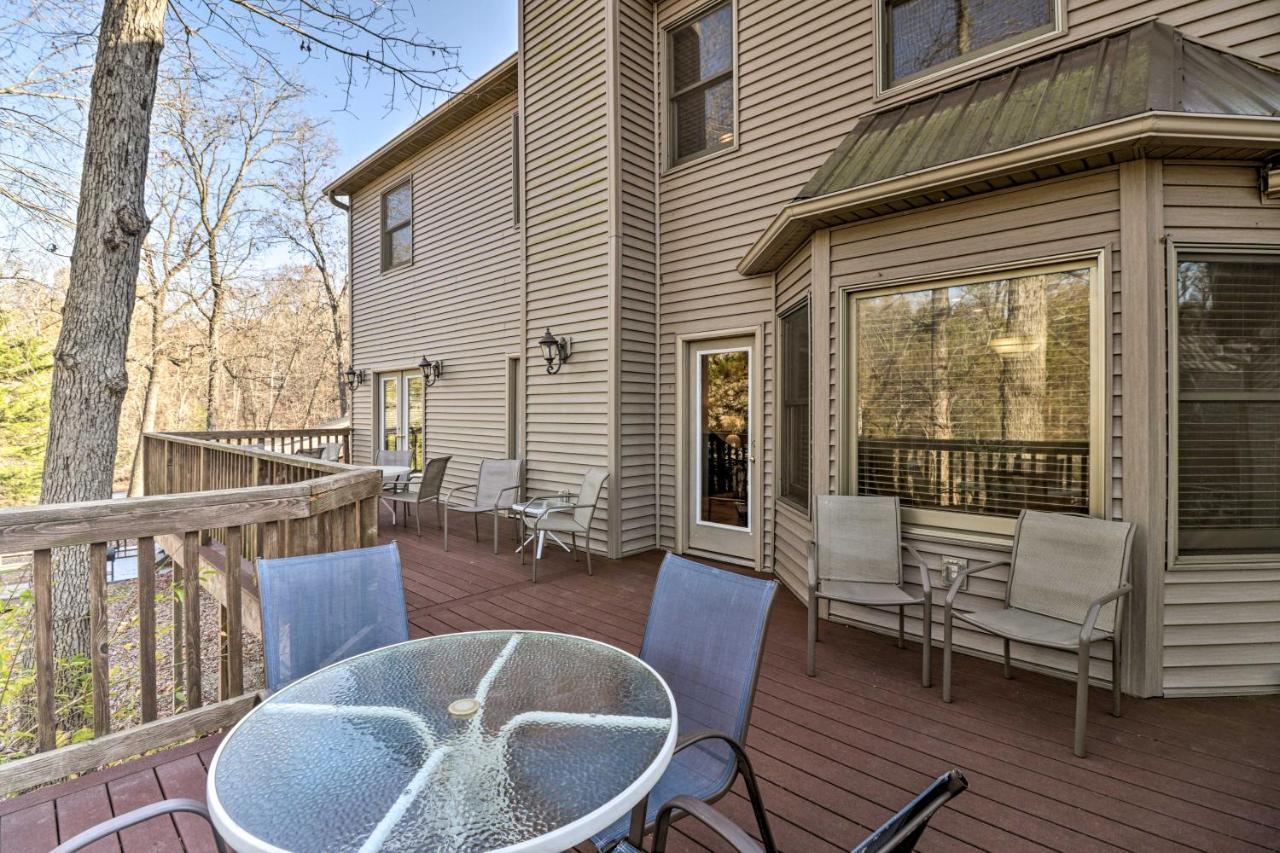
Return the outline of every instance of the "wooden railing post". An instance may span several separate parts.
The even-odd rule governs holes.
[[[89,554],[90,614],[90,651],[93,721],[94,736],[100,736],[109,732],[111,724],[110,713],[107,590],[106,568],[107,558],[107,543],[100,542],[91,544]]]
[[[155,595],[155,546],[153,537],[143,536],[137,539],[138,599],[139,623],[139,665],[141,700],[141,717],[144,724],[157,718]]]
[[[41,549],[34,552],[33,559],[34,624],[36,668],[38,747],[41,752],[53,749],[56,745],[55,692],[54,677],[52,585],[52,555],[50,549]]]
[[[241,571],[242,529],[238,525],[228,528],[226,541],[225,588],[226,674],[225,681],[227,698],[240,695],[243,691],[243,657]]]
[[[202,703],[201,687],[202,681],[199,565],[200,561],[200,531],[192,531],[184,534],[183,545],[184,608],[186,666],[185,679],[187,698],[186,708],[191,709],[200,707]]]

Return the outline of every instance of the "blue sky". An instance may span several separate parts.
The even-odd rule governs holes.
[[[387,101],[388,80],[374,76],[365,88],[354,92],[350,104],[344,113],[343,69],[336,60],[327,60],[317,52],[299,70],[315,91],[305,107],[314,118],[327,120],[339,143],[340,151],[339,167],[343,170],[357,162],[423,114],[439,104],[445,96],[424,97],[420,106],[404,98],[389,113]],[[424,35],[457,48],[462,73],[455,82],[457,89],[481,75],[516,49],[516,0],[410,0],[405,5],[416,17],[416,26]],[[279,49],[282,58],[288,58],[293,45],[282,42]]]

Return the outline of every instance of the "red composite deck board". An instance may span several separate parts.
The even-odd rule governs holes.
[[[955,660],[955,704],[942,704],[939,690],[920,687],[918,644],[899,651],[889,637],[824,623],[816,679],[804,676],[805,613],[802,605],[782,589],[773,612],[748,742],[778,841],[786,851],[845,851],[950,766],[964,769],[972,788],[937,816],[918,848],[923,851],[994,850],[1059,850],[1255,851],[1280,849],[1280,701],[1275,698],[1126,700],[1122,719],[1109,716],[1109,694],[1094,690],[1089,721],[1089,760],[1071,756],[1073,683],[1021,670],[1008,682],[995,664],[961,655]],[[597,558],[595,578],[559,549],[548,548],[536,586],[514,552],[514,530],[504,523],[497,557],[491,553],[491,526],[482,525],[477,545],[469,523],[458,524],[446,554],[432,519],[425,519],[423,537],[390,526],[384,513],[383,539],[400,543],[411,636],[500,628],[570,632],[638,651],[660,555],[653,553],[612,561]],[[0,851],[41,851],[98,820],[160,797],[201,796],[217,739],[207,739],[0,803]],[[104,850],[212,850],[212,837],[199,819],[182,816],[157,819],[100,848]],[[674,839],[676,850],[724,849],[703,827],[683,820]],[[752,811],[739,786],[717,806],[754,833]]]

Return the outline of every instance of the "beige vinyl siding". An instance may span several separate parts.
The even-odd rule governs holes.
[[[424,354],[445,361],[444,376],[426,392],[426,450],[429,456],[452,454],[446,487],[474,481],[480,459],[505,456],[505,375],[507,354],[520,350],[519,238],[511,217],[511,119],[516,101],[513,96],[497,104],[410,161],[358,192],[352,200],[353,349],[355,366],[370,370],[369,380],[356,392],[353,410],[355,460],[372,461],[378,371],[413,368]],[[384,273],[379,270],[379,195],[409,174],[413,177],[413,264]]]
[[[1068,0],[1066,33],[1028,48],[981,60],[927,82],[903,87],[886,97],[875,98],[873,4],[868,0],[852,4],[839,0],[795,4],[737,0],[738,72],[738,149],[664,173],[660,189],[662,343],[660,380],[664,389],[660,415],[662,543],[674,543],[675,427],[674,396],[675,335],[767,322],[768,281],[738,277],[733,268],[784,203],[789,201],[863,113],[960,83],[1002,65],[1060,49],[1063,45],[1154,16],[1216,44],[1264,58],[1280,56],[1280,32],[1275,1],[1249,2],[1162,0],[1135,4],[1104,0]],[[669,0],[658,5],[659,27],[665,27],[704,4],[694,0]]]
[[[1119,254],[1120,200],[1117,169],[1111,168],[939,205],[925,210],[888,216],[831,231],[831,304],[842,310],[841,288],[874,289],[881,282],[999,264],[1017,265],[1052,256],[1105,250],[1113,291],[1122,273]],[[963,557],[972,563],[1008,557],[1007,549],[955,544],[909,537],[930,564],[934,586],[941,586],[939,571],[942,556]],[[1004,599],[1007,570],[997,569],[972,578],[956,604],[964,610],[998,605]],[[884,631],[896,631],[896,613],[890,610],[834,604],[833,616]],[[1014,655],[1028,664],[1062,672],[1074,671],[1074,655],[1014,644]],[[991,655],[1000,654],[1000,640],[956,625],[956,646]],[[1094,678],[1110,680],[1109,647],[1095,646]],[[918,589],[919,566],[908,564],[904,570],[908,590]],[[1112,513],[1118,512],[1120,487],[1117,467],[1112,472]],[[908,608],[908,632],[920,632],[920,608]],[[1112,335],[1109,356],[1113,364],[1119,360],[1118,338]],[[936,636],[941,636],[942,607],[934,610]],[[844,394],[837,393],[830,403],[835,411],[844,403]],[[1119,415],[1114,416],[1112,444],[1118,444]],[[833,446],[833,459],[844,460],[843,447]],[[1112,317],[1112,329],[1119,328],[1119,317]],[[1111,298],[1113,311],[1118,310],[1118,300]],[[1119,413],[1118,399],[1111,408]]]
[[[772,555],[769,564],[778,577],[799,599],[807,597],[807,544],[811,535],[811,525],[806,513],[792,506],[773,499],[766,506],[771,518],[772,547],[765,552]],[[779,314],[809,295],[812,279],[810,247],[805,246],[783,265],[776,275],[776,303]],[[779,414],[776,403],[769,410],[767,438],[766,493],[772,496],[777,494],[776,480],[778,450],[777,445]],[[771,353],[777,353],[777,319],[770,323]],[[780,375],[776,365],[770,358],[769,370],[772,377]],[[811,395],[826,390],[816,383],[811,383]],[[778,400],[778,389],[772,388],[770,402]],[[811,482],[811,489],[822,488],[819,484]]]
[[[606,14],[601,0],[529,0],[522,5],[522,74],[525,175],[526,383],[526,430],[527,486],[532,493],[578,488],[587,466],[610,467],[610,387],[613,380],[611,341],[609,130],[606,77]],[[556,375],[547,375],[537,342],[545,328],[573,339],[571,360]],[[592,548],[609,551],[609,509],[619,484],[611,481],[596,517]]]
[[[1219,695],[1225,693],[1280,692],[1280,569],[1254,569],[1232,570],[1216,569],[1203,571],[1177,570],[1169,572],[1165,580],[1165,609],[1163,677],[1165,695]]]
[[[618,237],[616,243],[618,279],[616,283],[620,312],[615,345],[618,363],[616,424],[618,500],[618,547],[621,554],[643,551],[656,546],[656,370],[656,335],[657,331],[655,137],[657,131],[654,110],[655,69],[653,12],[650,0],[615,0],[617,82],[611,95],[616,105],[615,151],[618,163],[616,178]]]
[[[1253,568],[1244,563],[1216,568],[1176,567],[1165,573],[1163,682],[1166,695],[1215,694],[1238,692],[1280,692],[1280,569],[1275,565]],[[1263,206],[1258,188],[1256,167],[1245,164],[1168,163],[1163,167],[1164,231],[1173,242],[1280,247],[1280,206]]]

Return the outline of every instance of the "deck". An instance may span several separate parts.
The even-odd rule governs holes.
[[[951,766],[965,770],[972,788],[935,819],[920,850],[1277,850],[1280,838],[1280,701],[1274,698],[1127,700],[1123,719],[1111,718],[1106,691],[1094,690],[1089,723],[1089,759],[1071,756],[1073,684],[1022,670],[1005,682],[997,664],[959,655],[956,661],[956,702],[950,706],[918,684],[918,646],[899,651],[891,638],[842,626],[825,626],[816,680],[804,676],[804,607],[783,591],[774,609],[748,743],[779,842],[786,851],[846,851],[931,779]],[[502,553],[495,558],[483,529],[479,546],[464,531],[445,555],[432,522],[421,537],[390,527],[384,514],[382,539],[400,541],[408,612],[414,636],[499,627],[574,632],[637,651],[660,555],[655,552],[618,561],[597,560],[594,578],[562,552],[550,553],[534,586],[510,550],[512,533],[505,529]],[[200,796],[217,738],[207,738],[0,803],[0,851],[43,851],[92,823],[161,797]],[[101,850],[213,850],[210,835],[196,818],[157,819],[124,834]],[[699,828],[684,820],[677,850],[719,849]],[[735,791],[720,807],[745,826],[751,825],[748,803]]]

